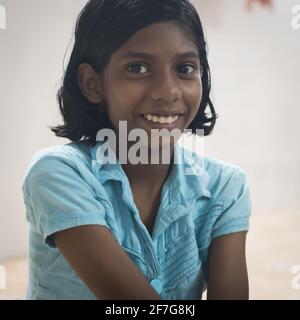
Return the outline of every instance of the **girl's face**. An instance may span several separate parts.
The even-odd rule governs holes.
[[[145,129],[149,138],[152,130],[166,128],[170,130],[178,128],[182,131],[188,127],[198,112],[202,96],[202,89],[199,53],[192,34],[179,24],[173,21],[156,23],[140,30],[123,46],[113,53],[110,60],[100,76],[102,96],[106,102],[107,112],[115,130],[118,132],[119,120],[127,121],[128,131],[137,128]],[[168,117],[172,116],[173,123],[169,124],[155,123],[151,120],[144,119],[148,114]],[[160,117],[158,122],[165,122]]]

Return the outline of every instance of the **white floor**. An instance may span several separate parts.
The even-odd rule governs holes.
[[[248,234],[247,251],[248,268],[250,287],[250,299],[295,299],[300,300],[300,289],[294,288],[292,284],[293,278],[297,275],[292,273],[292,268],[300,264],[300,213],[289,214],[265,215],[253,215],[251,222],[251,230]],[[1,262],[0,265],[4,266],[6,271],[6,290],[0,290],[0,299],[24,299],[25,297],[27,278],[27,260],[23,257]],[[300,287],[300,279],[294,282]]]
[[[278,214],[273,216],[269,215],[261,215],[258,217],[253,217],[251,227],[251,232],[249,232],[247,250],[250,290],[250,299],[293,299],[300,300],[300,276],[295,280],[296,274],[292,274],[292,270],[297,265],[300,272],[300,212],[296,213]],[[297,287],[292,287],[296,281]]]

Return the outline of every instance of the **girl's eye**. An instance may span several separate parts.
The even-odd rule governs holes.
[[[178,71],[179,69],[180,73],[191,74],[195,73],[197,71],[197,67],[193,65],[189,64],[181,64],[183,65],[179,66]]]
[[[147,66],[144,64],[140,63],[136,63],[128,66],[126,70],[130,72],[130,73],[141,74],[145,74],[149,71]],[[195,73],[198,69],[197,66],[196,66],[192,64],[183,64],[178,67],[179,73],[182,73],[187,75],[191,75]]]
[[[141,74],[147,73],[147,69],[148,70],[146,66],[142,64],[138,63],[137,64],[133,64],[129,66],[128,66],[127,70],[132,73],[136,73]],[[140,72],[142,71],[140,70],[144,71],[143,70],[145,71],[146,69],[146,72]]]

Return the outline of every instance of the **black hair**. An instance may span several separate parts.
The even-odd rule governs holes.
[[[113,128],[111,123],[102,104],[93,104],[83,95],[78,83],[77,72],[78,66],[82,63],[89,63],[97,73],[104,69],[112,54],[123,45],[139,30],[153,23],[173,20],[181,22],[193,33],[199,53],[200,59],[203,94],[198,113],[187,129],[192,129],[192,134],[196,134],[196,129],[203,129],[204,135],[209,135],[213,130],[217,116],[210,98],[211,81],[210,72],[207,56],[207,47],[200,19],[196,9],[189,0],[89,0],[78,16],[75,29],[75,41],[68,65],[63,77],[63,83],[57,93],[57,102],[65,124],[50,128],[57,136],[67,138],[74,142],[82,141],[94,145],[96,141],[97,132],[104,128]]]

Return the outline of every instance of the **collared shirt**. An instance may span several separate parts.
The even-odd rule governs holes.
[[[99,154],[103,145],[99,142],[92,148],[78,142],[42,149],[34,155],[23,178],[22,187],[27,219],[30,223],[29,244],[29,282],[27,292],[27,299],[97,299],[64,258],[53,242],[52,236],[55,232],[82,225],[105,225],[111,230],[112,234],[135,265],[143,274],[163,299],[201,299],[202,293],[206,288],[208,250],[213,239],[221,235],[248,230],[251,205],[248,185],[245,172],[237,166],[209,157],[203,157],[176,144],[174,151],[174,159],[181,160],[173,164],[169,175],[163,185],[160,204],[151,235],[141,220],[138,209],[134,201],[128,178],[119,162],[115,164],[101,162]]]

